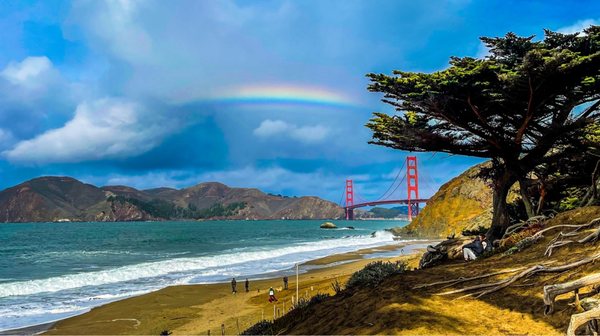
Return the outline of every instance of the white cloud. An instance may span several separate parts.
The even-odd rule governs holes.
[[[113,158],[119,158],[141,154],[155,147],[170,130],[169,123],[153,118],[142,106],[129,101],[117,99],[101,99],[95,101],[82,103],[77,107],[74,118],[67,122],[63,127],[47,131],[32,139],[19,142],[13,148],[2,153],[11,162],[38,163],[77,162]]]
[[[280,120],[265,119],[261,123],[253,132],[257,137],[267,138],[277,136],[288,137],[295,140],[306,143],[316,143],[325,140],[331,129],[322,125],[304,126],[299,127],[296,125]]]
[[[308,196],[312,195],[327,198],[337,202],[340,194],[343,190],[345,177],[325,172],[321,170],[310,172],[294,172],[278,166],[263,168],[257,168],[250,165],[235,169],[215,171],[197,174],[184,171],[152,172],[138,175],[111,175],[108,179],[96,177],[81,177],[81,180],[94,184],[119,185],[126,185],[141,189],[160,187],[184,188],[205,182],[220,182],[232,187],[257,188],[265,192],[281,193],[287,190],[293,190],[299,196]]]
[[[253,131],[254,134],[260,137],[268,137],[281,134],[289,130],[293,126],[281,120],[272,120],[268,119],[263,121],[262,121],[258,128]]]
[[[20,62],[12,62],[6,66],[6,67],[1,73],[2,77],[14,84],[26,85],[39,81],[39,78],[50,72],[52,68],[52,62],[47,57],[44,56],[40,57],[28,57]]]
[[[296,128],[291,131],[290,136],[296,140],[308,143],[314,143],[324,141],[329,132],[329,128],[321,125],[317,125],[313,126],[305,126]]]
[[[565,27],[559,28],[557,31],[561,33],[568,34],[570,34],[583,31],[583,29],[587,28],[591,25],[598,25],[600,24],[600,20],[596,19],[584,19],[586,20],[581,20],[576,22],[572,25]]]

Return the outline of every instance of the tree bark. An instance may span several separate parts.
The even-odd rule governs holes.
[[[487,234],[488,240],[492,241],[496,239],[500,239],[503,235],[510,223],[507,211],[507,204],[506,199],[510,188],[516,181],[515,175],[505,170],[506,171],[500,173],[494,182],[493,199],[493,211],[492,224]]]
[[[600,166],[600,161],[599,159],[596,163],[593,173],[592,172],[591,184],[590,188],[584,197],[583,202],[582,200],[582,205],[587,206],[588,206],[592,205],[596,203],[598,198],[597,192],[598,178],[598,173]]]
[[[541,177],[540,180],[540,195],[536,212],[536,215],[541,213],[545,203],[545,199],[547,194],[546,188],[546,184],[544,178],[546,177]]]
[[[525,179],[519,179],[519,186],[520,192],[527,216],[528,219],[534,216],[535,216],[535,214],[533,208],[534,208],[530,198],[529,197],[527,183]]]

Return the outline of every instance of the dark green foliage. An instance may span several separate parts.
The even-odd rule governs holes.
[[[517,253],[533,245],[539,241],[542,237],[543,236],[528,236],[530,237],[526,237],[518,242],[513,246],[503,253],[503,255],[511,255],[515,253]]]
[[[111,196],[107,199],[109,202],[128,203],[134,205],[143,211],[156,218],[171,219],[175,219],[179,218],[186,219],[202,219],[218,217],[226,217],[234,215],[240,210],[246,207],[246,203],[242,202],[237,202],[226,205],[217,203],[206,209],[198,209],[193,204],[189,204],[187,208],[179,207],[175,203],[164,200],[156,199],[145,201],[133,198],[121,196]]]
[[[264,321],[260,321],[252,326],[241,333],[241,335],[273,335],[275,334],[273,322],[268,321],[266,320],[262,320]]]
[[[506,204],[507,191],[517,181],[521,187],[525,209],[529,217],[538,210],[528,193],[528,174],[540,167],[571,158],[574,153],[584,153],[595,139],[591,134],[600,117],[600,26],[591,26],[584,30],[585,34],[563,34],[546,30],[543,40],[534,40],[532,36],[522,38],[510,32],[503,37],[481,39],[489,49],[490,55],[482,59],[451,57],[449,68],[429,74],[394,70],[393,75],[369,74],[371,80],[370,91],[384,93],[383,101],[391,105],[399,113],[392,115],[377,112],[367,125],[373,132],[372,143],[402,150],[421,152],[444,152],[492,159],[492,167],[481,173],[493,181],[495,199],[492,226],[488,234],[494,238],[499,238],[510,224]],[[553,174],[551,169],[546,173]]]
[[[373,207],[369,212],[373,213],[374,217],[381,218],[394,218],[402,214],[407,214],[408,212],[407,207],[381,208],[383,207]]]
[[[149,201],[144,201],[137,199],[128,197],[120,196],[110,196],[108,199],[109,202],[125,203],[129,203],[136,206],[136,207],[154,217],[167,219],[174,218],[181,218],[182,212],[182,208],[178,207],[173,203],[168,201],[156,199]]]
[[[332,289],[333,289],[336,294],[340,294],[343,290],[343,286],[342,285],[338,280],[337,277],[331,284]]]
[[[235,202],[224,206],[223,204],[219,203],[214,204],[214,205],[207,209],[198,210],[192,214],[192,218],[202,219],[205,218],[222,217],[226,217],[234,215],[241,209],[245,208],[246,204],[242,202]]]
[[[387,277],[393,274],[401,273],[407,270],[407,264],[401,261],[393,262],[388,262],[376,261],[368,264],[362,269],[354,273],[347,282],[346,287],[348,289],[365,286],[371,287],[375,287]]]
[[[483,226],[479,226],[478,228],[469,230],[467,229],[463,230],[462,233],[463,236],[476,236],[484,234],[489,230],[489,227]]]

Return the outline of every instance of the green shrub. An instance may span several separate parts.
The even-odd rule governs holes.
[[[407,264],[404,262],[398,261],[394,263],[378,261],[367,264],[363,269],[356,272],[351,276],[346,285],[347,290],[348,289],[361,286],[375,287],[387,277],[393,274],[401,273],[407,270]]]
[[[489,229],[489,227],[483,226],[479,226],[478,228],[474,229],[465,229],[461,232],[463,236],[475,236],[482,235],[486,234]]]
[[[255,324],[241,333],[241,335],[273,335],[275,334],[274,330],[274,326],[272,322],[265,320],[263,320]]]
[[[331,283],[331,286],[335,293],[338,294],[342,292],[343,291],[343,287],[341,283],[339,282],[337,278]]]

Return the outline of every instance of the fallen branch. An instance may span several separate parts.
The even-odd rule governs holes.
[[[559,295],[578,290],[583,287],[600,284],[600,273],[596,273],[576,280],[559,284],[547,285],[543,288],[544,293],[545,315],[552,314],[554,311],[554,304],[555,298]]]
[[[575,336],[576,329],[585,323],[592,321],[596,319],[600,319],[600,307],[581,313],[572,315],[570,321],[567,331],[567,336]],[[586,333],[587,334],[593,334],[591,333]]]
[[[427,284],[418,285],[413,287],[412,289],[418,289],[435,286],[447,284],[451,286],[461,283],[475,280],[490,277],[497,275],[509,273],[514,273],[524,268],[522,267],[514,269],[504,270],[492,273],[466,278],[462,277],[455,279],[443,281]]]

